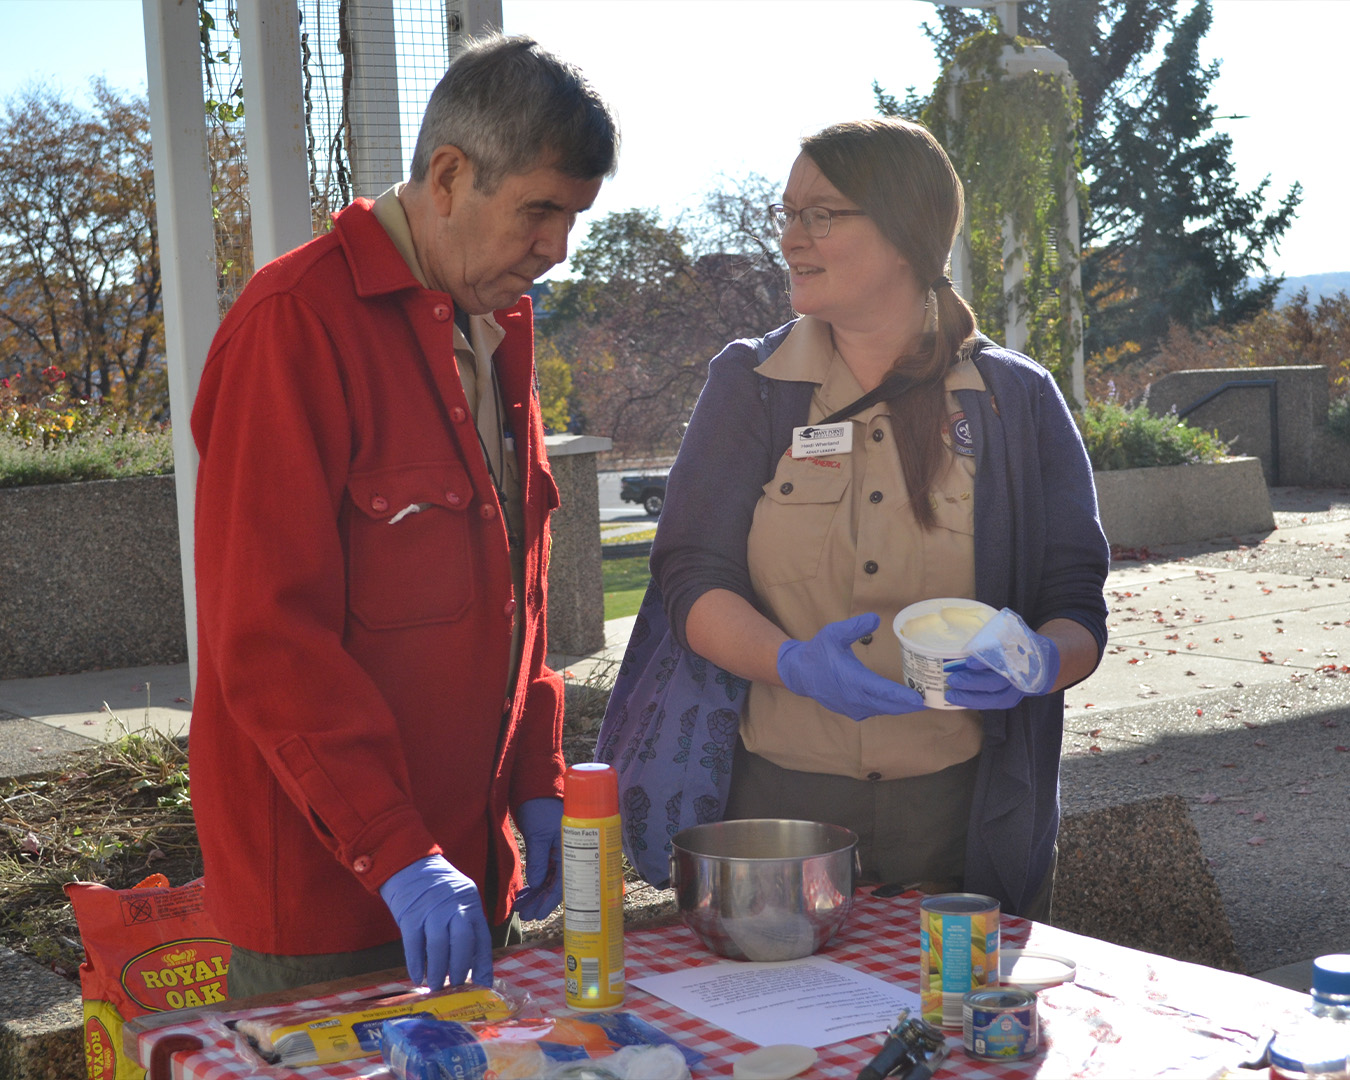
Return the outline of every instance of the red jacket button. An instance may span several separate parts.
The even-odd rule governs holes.
[[[388,501],[384,496],[376,495],[371,498],[370,504],[372,509],[378,513],[382,513],[388,510]]]
[[[488,503],[484,503],[480,505],[479,512],[481,517],[486,520],[495,517],[495,507]]]
[[[509,618],[513,616],[517,607],[516,601],[513,599],[507,601],[504,607],[504,614]]]
[[[462,496],[458,493],[454,491],[447,491],[445,494],[446,501],[451,506],[459,506],[462,502]]]
[[[355,859],[352,865],[353,870],[359,874],[363,874],[368,873],[371,869],[373,864],[372,859],[368,856],[362,855]]]
[[[450,318],[451,314],[449,306],[445,304],[436,304],[432,310],[433,315],[436,320],[444,322]]]
[[[450,411],[450,415],[453,422],[457,423],[463,423],[467,415],[466,410],[458,406],[453,406]]]

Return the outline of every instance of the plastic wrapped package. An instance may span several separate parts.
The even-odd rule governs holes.
[[[259,1058],[269,1064],[294,1068],[353,1060],[380,1054],[383,1023],[393,1018],[416,1017],[429,1020],[460,1021],[502,1020],[516,1014],[530,1001],[528,994],[517,994],[501,979],[491,989],[470,984],[434,992],[421,988],[357,1000],[340,1007],[300,1006],[259,1014],[222,1014],[220,1020]]]
[[[500,1022],[460,1023],[410,1019],[391,1020],[384,1025],[383,1057],[400,1080],[535,1080],[684,1080],[704,1055],[684,1047],[632,1013],[618,1012],[575,1018],[520,1017]]]

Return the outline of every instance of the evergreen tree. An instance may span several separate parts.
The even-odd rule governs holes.
[[[1019,8],[1019,35],[1050,47],[1066,59],[1077,84],[1082,106],[1081,153],[1090,195],[1082,229],[1084,293],[1087,306],[1086,347],[1089,355],[1131,340],[1146,350],[1155,347],[1173,323],[1190,328],[1216,323],[1228,326],[1270,306],[1282,279],[1268,277],[1251,289],[1246,284],[1253,271],[1267,272],[1267,253],[1291,226],[1302,192],[1296,183],[1271,213],[1264,210],[1270,178],[1244,193],[1235,180],[1231,138],[1213,128],[1215,108],[1206,101],[1219,65],[1202,66],[1197,50],[1212,21],[1208,0],[1202,0],[1179,18],[1176,0],[1028,0]],[[945,7],[925,29],[943,63],[950,62],[960,41],[986,26],[983,16]],[[903,102],[877,88],[880,111],[914,115],[926,102],[912,90]],[[1157,67],[1147,70],[1144,62],[1168,33]]]

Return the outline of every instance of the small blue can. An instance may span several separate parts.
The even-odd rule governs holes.
[[[1035,993],[1018,988],[1003,987],[973,991],[965,995],[963,1001],[963,1044],[967,1053],[978,1058],[1009,1061],[1028,1058],[1037,1051],[1039,1043],[1039,1029]]]

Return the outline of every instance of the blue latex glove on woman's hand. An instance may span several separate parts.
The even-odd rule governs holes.
[[[1014,707],[1027,694],[1013,685],[1007,677],[990,668],[977,658],[971,656],[947,672],[947,688],[944,699],[950,704],[966,708],[985,710],[1005,710]]]
[[[998,710],[1012,708],[1026,696],[1037,696],[1050,692],[1058,676],[1060,664],[1058,648],[1052,639],[1030,630],[1019,615],[1005,608],[969,642],[971,654],[962,662],[951,667],[946,674],[948,688],[944,698],[948,703],[968,708]]]
[[[392,913],[402,935],[408,972],[415,985],[425,981],[431,990],[440,990],[448,979],[454,987],[466,982],[471,968],[474,984],[493,986],[492,940],[476,884],[439,854],[422,858],[394,874],[380,888],[380,895]]]
[[[810,641],[788,640],[780,646],[777,657],[777,669],[784,686],[792,692],[812,699],[828,709],[859,721],[871,716],[904,714],[925,708],[922,696],[915,690],[873,672],[856,657],[850,646],[860,638],[875,631],[881,623],[878,614],[868,613],[825,625]]]
[[[525,920],[533,921],[547,918],[562,900],[561,845],[561,821],[563,814],[563,801],[556,797],[540,797],[524,801],[513,816],[525,842],[525,874],[526,888],[516,895],[514,910]]]

